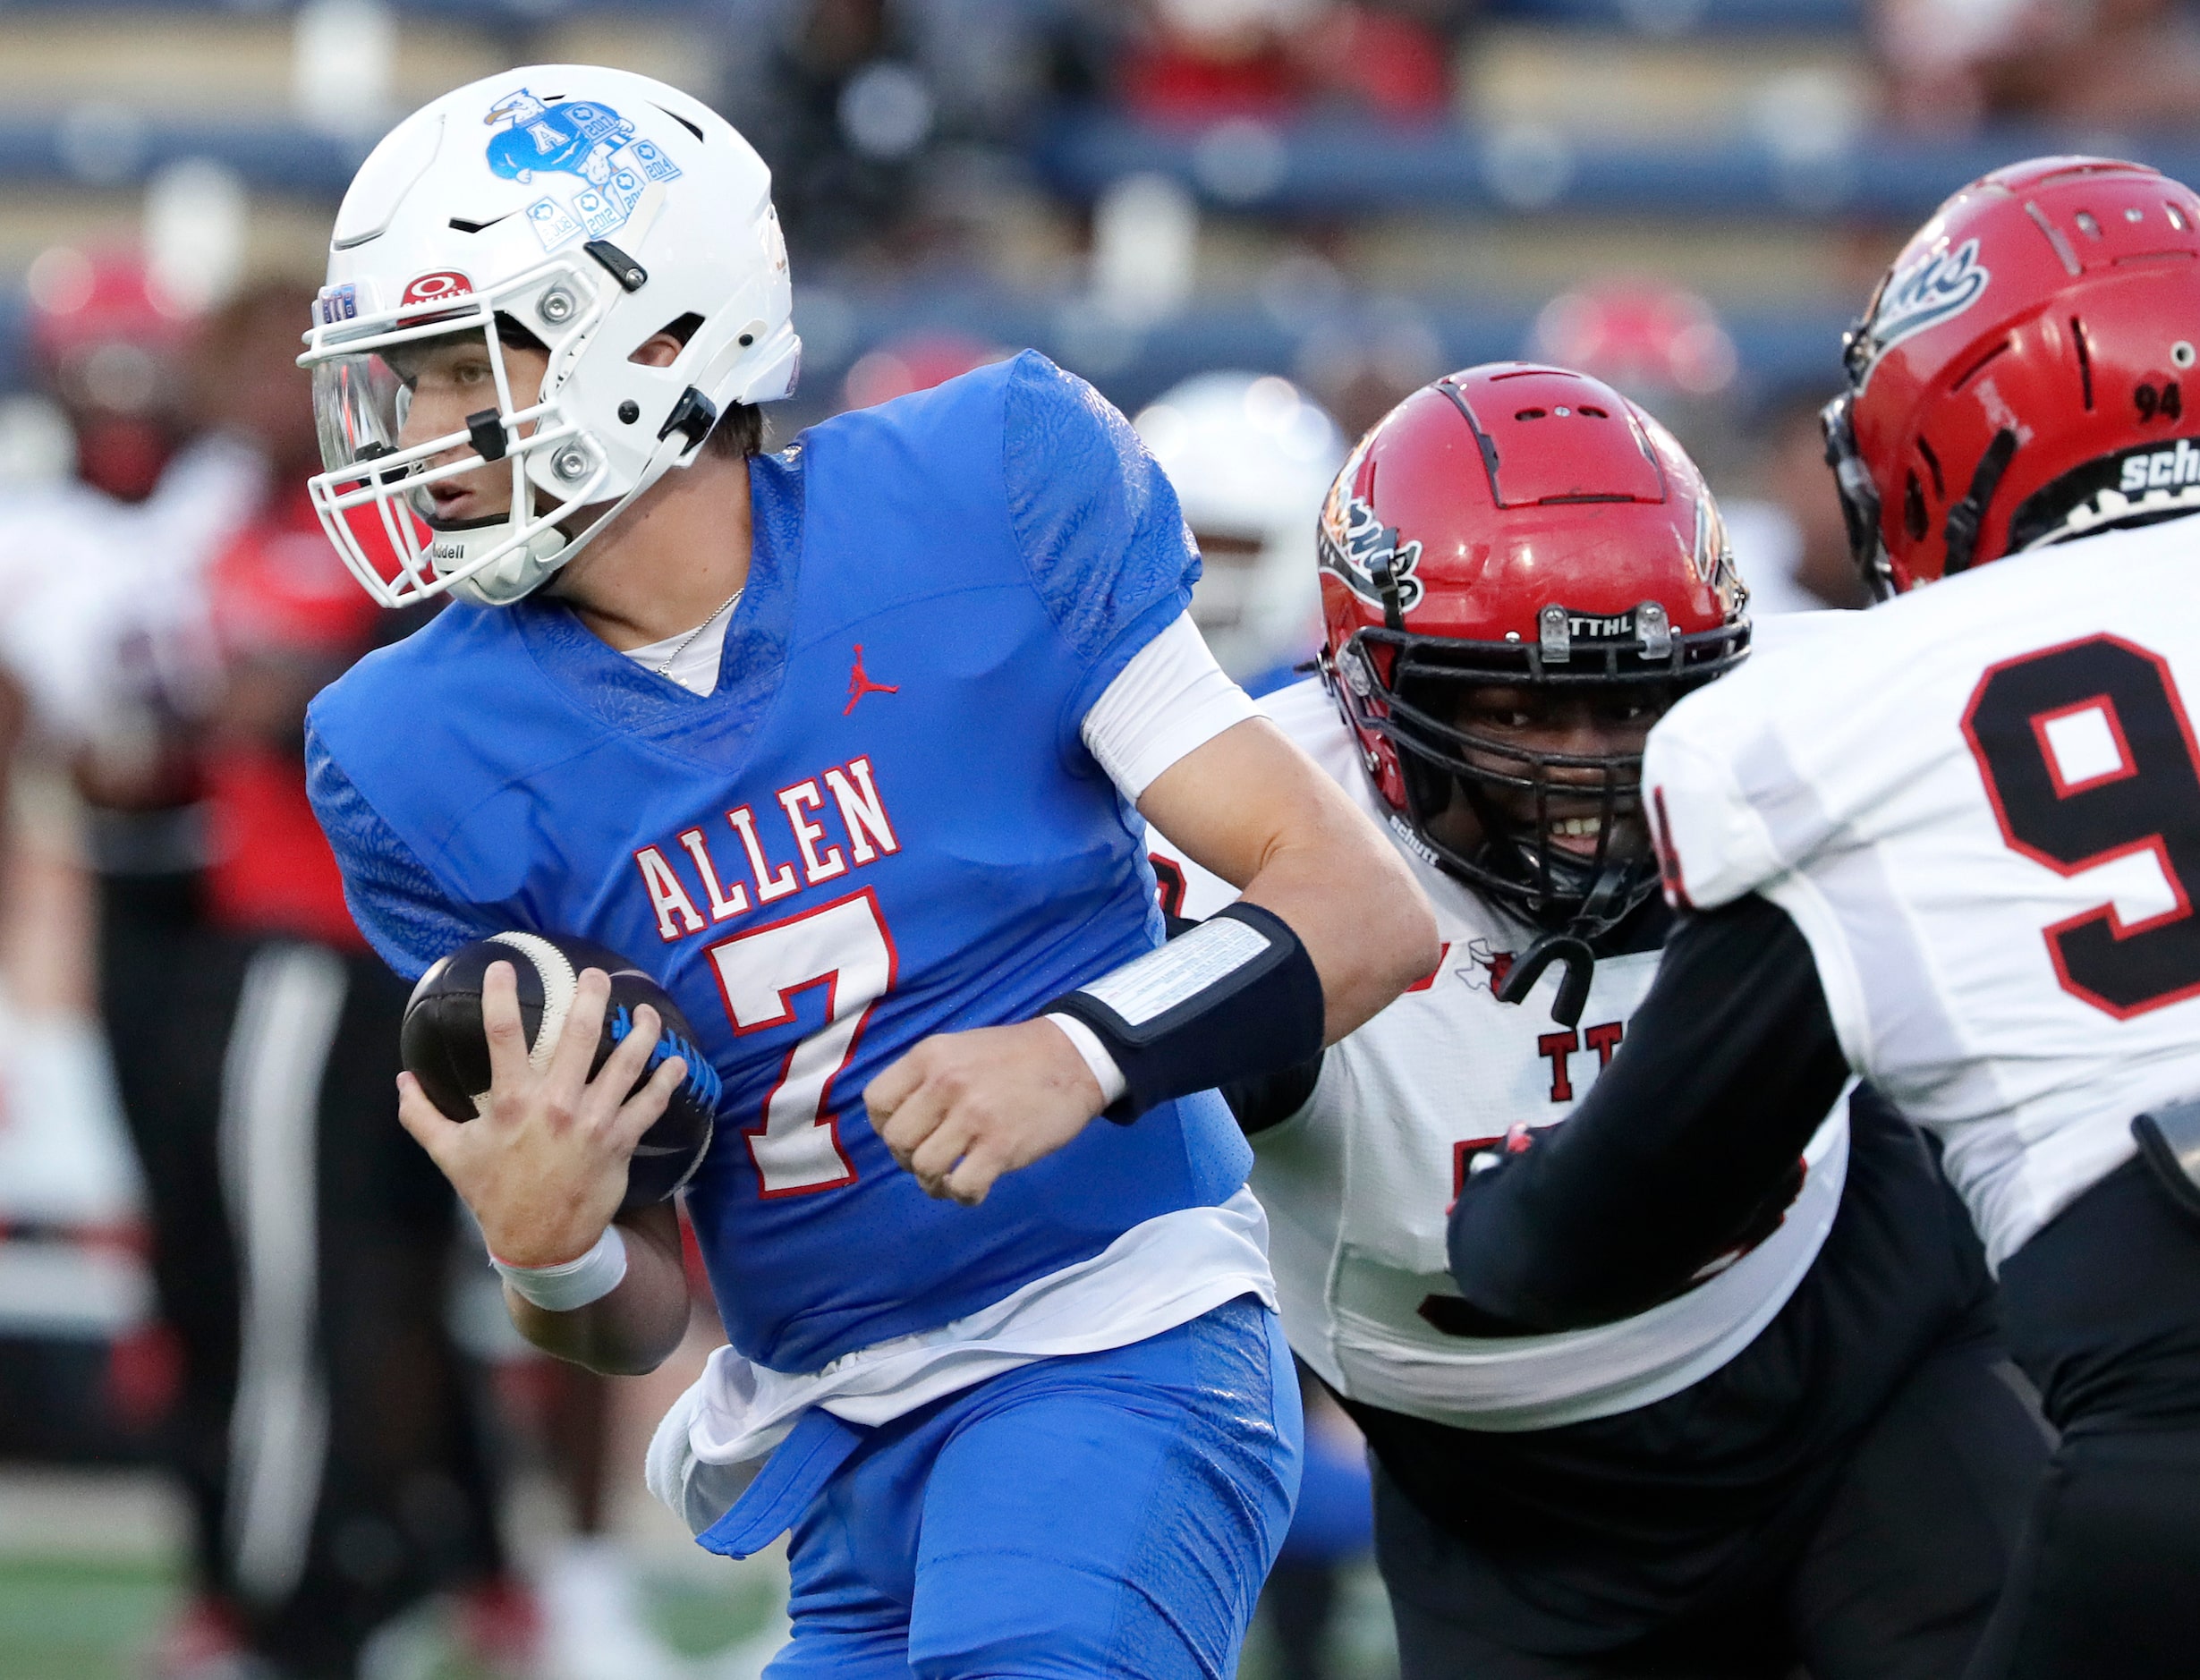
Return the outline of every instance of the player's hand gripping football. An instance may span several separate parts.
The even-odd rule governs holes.
[[[1001,1175],[1029,1165],[1070,1142],[1101,1111],[1104,1093],[1063,1031],[1044,1020],[941,1035],[925,1039],[872,1081],[863,1093],[873,1128],[929,1194],[974,1207]]]
[[[610,994],[610,980],[600,969],[585,969],[558,1039],[540,1072],[531,1065],[513,965],[500,961],[487,968],[480,1004],[492,1070],[491,1090],[478,1119],[455,1123],[438,1110],[410,1072],[399,1075],[400,1120],[448,1177],[478,1220],[491,1254],[512,1266],[534,1267],[565,1263],[588,1252],[619,1211],[634,1145],[663,1112],[687,1070],[682,1058],[667,1058],[638,1091],[633,1090],[660,1033],[658,1014],[645,1004],[635,1012],[634,1029],[617,1045],[593,1081],[587,1077]]]

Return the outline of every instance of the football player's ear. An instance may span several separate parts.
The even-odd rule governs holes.
[[[669,367],[684,347],[681,340],[669,332],[660,330],[643,341],[627,358],[632,363],[658,368]]]

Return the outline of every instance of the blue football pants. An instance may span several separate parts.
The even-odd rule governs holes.
[[[876,1430],[837,1472],[794,1530],[790,1548],[794,1639],[767,1669],[767,1679],[1025,1680],[1117,1676],[1143,1680],[1228,1680],[1268,1569],[1288,1526],[1302,1468],[1300,1403],[1292,1361],[1276,1316],[1245,1296],[1150,1340],[1116,1350],[1040,1362],[937,1402]]]

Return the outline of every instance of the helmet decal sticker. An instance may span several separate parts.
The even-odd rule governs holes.
[[[316,311],[321,325],[331,326],[342,321],[356,318],[358,312],[358,289],[356,284],[347,283],[336,286],[323,287],[317,296]]]
[[[472,289],[470,278],[463,273],[452,269],[422,274],[407,284],[401,296],[400,306],[406,307],[471,295]]]
[[[578,235],[582,231],[582,225],[558,200],[546,197],[532,202],[526,209],[530,221],[545,250],[553,250]]]
[[[523,87],[495,103],[483,120],[497,130],[485,148],[488,163],[496,175],[529,184],[539,174],[572,176],[582,183],[568,199],[552,192],[527,206],[528,217],[545,250],[555,249],[586,232],[590,238],[605,238],[626,223],[649,184],[677,179],[682,172],[655,142],[637,135],[633,122],[601,102],[543,100]]]
[[[1950,250],[1930,252],[1889,277],[1865,328],[1872,364],[1901,340],[1958,317],[1972,307],[1991,283],[1991,272],[1979,262],[1979,240],[1972,237]]]
[[[1418,539],[1399,544],[1397,528],[1381,526],[1373,508],[1365,499],[1343,492],[1343,479],[1323,512],[1319,541],[1321,568],[1337,576],[1360,598],[1380,606],[1384,597],[1374,573],[1379,564],[1386,565],[1396,590],[1400,613],[1410,611],[1421,601],[1424,588],[1414,574],[1423,551]]]
[[[633,124],[606,106],[574,102],[545,103],[522,88],[494,105],[483,120],[488,124],[508,123],[490,138],[486,152],[494,173],[525,184],[539,171],[570,173],[599,186],[609,179],[611,154],[633,133]]]
[[[1747,595],[1735,562],[1732,544],[1720,513],[1713,498],[1707,493],[1697,496],[1694,552],[1689,556],[1691,569],[1717,596],[1722,613],[1729,615],[1738,610]]]

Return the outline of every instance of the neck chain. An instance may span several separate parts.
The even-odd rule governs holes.
[[[745,583],[743,588],[737,588],[726,601],[675,646],[663,662],[655,667],[656,675],[669,678],[672,668],[683,653],[708,630],[737,604],[745,590]]]

